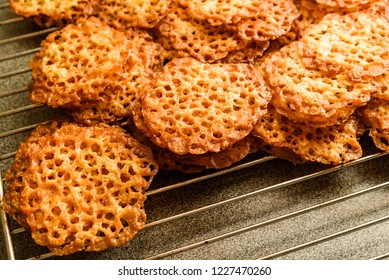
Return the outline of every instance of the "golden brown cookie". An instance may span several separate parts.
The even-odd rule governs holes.
[[[115,126],[99,125],[88,127],[65,122],[59,128],[28,143],[28,148],[20,151],[28,151],[28,165],[22,179],[23,186],[19,198],[20,208],[25,217],[33,238],[36,243],[47,247],[56,255],[70,254],[81,250],[92,251],[98,251],[113,246],[120,246],[125,244],[144,226],[146,217],[144,210],[145,193],[158,169],[157,163],[153,160],[151,150],[134,139],[122,129]]]
[[[155,144],[148,138],[153,136],[149,134],[146,135],[147,131],[147,127],[144,123],[144,119],[142,113],[141,100],[143,96],[143,92],[137,92],[135,102],[134,102],[132,118],[129,119],[126,126],[130,133],[136,140],[145,145],[151,148],[153,155],[154,159],[157,163],[160,170],[169,171],[176,171],[189,174],[193,173],[197,173],[206,170],[206,167],[197,165],[191,165],[182,163],[178,161],[174,158],[174,153],[166,149],[160,147]]]
[[[53,107],[68,105],[76,106],[83,100],[99,100],[99,94],[122,78],[127,69],[132,67],[130,56],[131,42],[126,35],[111,28],[96,18],[80,19],[76,25],[69,25],[58,31],[52,33],[41,43],[41,49],[33,58],[31,62],[33,81],[30,94],[32,101],[46,104]]]
[[[176,159],[174,153],[166,149],[164,149],[154,144],[135,124],[134,119],[129,119],[127,123],[127,127],[130,133],[136,140],[145,145],[151,148],[153,155],[154,159],[157,163],[159,167],[159,170],[170,171],[175,171],[187,174],[198,173],[208,169],[204,166],[192,164],[188,164],[182,163]],[[138,119],[137,125],[140,125],[141,120]],[[137,111],[133,113],[141,113]]]
[[[342,124],[325,127],[318,127],[312,126],[302,123],[293,122],[286,117],[278,113],[273,107],[269,106],[267,114],[261,117],[254,128],[252,133],[263,140],[266,146],[286,149],[289,158],[291,152],[295,153],[299,159],[327,164],[333,164],[335,165],[345,163],[356,159],[362,156],[362,149],[358,141],[361,129],[361,124],[357,118],[352,117]]]
[[[39,25],[43,27],[63,26],[69,23],[75,23],[78,18],[85,18],[94,14],[97,2],[97,0],[84,1],[82,0],[71,0],[67,1],[55,0],[9,0],[10,8],[17,14],[26,18],[30,18],[36,22]]]
[[[257,139],[251,135],[251,134],[221,151],[216,153],[212,152],[197,155],[189,154],[178,155],[167,149],[162,148],[156,145],[139,129],[138,129],[133,120],[129,120],[127,123],[130,134],[141,143],[148,146],[152,149],[155,161],[157,162],[160,169],[170,171],[177,171],[183,173],[196,173],[211,169],[222,169],[240,161],[249,154],[257,151],[255,140]]]
[[[306,64],[313,68],[318,68],[329,73],[344,73],[352,79],[357,80],[368,80],[372,77],[378,76],[384,73],[389,67],[389,52],[388,48],[389,40],[389,20],[383,16],[369,12],[355,12],[342,15],[333,13],[325,16],[319,23],[312,25],[306,32],[301,40],[305,46],[305,50],[304,55],[307,57]]]
[[[262,64],[265,74],[265,78],[269,84],[273,91],[273,98],[271,102],[280,113],[295,121],[306,122],[312,125],[326,126],[335,124],[346,121],[353,113],[355,109],[364,105],[370,100],[370,94],[377,88],[369,83],[349,81],[346,76],[341,74],[333,75],[320,70],[306,68],[304,63],[303,50],[304,46],[302,42],[296,41],[284,47],[280,50],[276,52]]]
[[[150,83],[156,73],[162,69],[164,59],[162,46],[153,39],[147,32],[138,30],[130,30],[125,33],[132,42],[127,46],[130,53],[128,58],[129,64],[122,76],[115,81],[102,92],[99,95],[99,99],[96,101],[85,100],[80,102],[77,106],[70,106],[68,112],[78,121],[87,124],[97,123],[101,122],[110,123],[129,117],[132,113],[132,108],[136,92],[142,90],[144,86]]]
[[[316,3],[315,0],[301,0],[301,4],[299,6],[298,10],[300,14],[299,19],[298,17],[294,23],[295,29],[298,33],[299,37],[301,37],[306,29],[310,27],[310,25],[318,23],[324,16],[331,12],[335,12],[327,7],[326,8]]]
[[[66,106],[65,112],[77,122],[87,125],[91,125],[101,123],[113,124],[131,115],[132,113],[131,106],[133,93],[136,89],[134,83],[130,84],[122,80],[117,82],[123,84],[106,88],[102,93],[100,93],[99,100],[95,101],[86,100],[82,101],[76,106]]]
[[[247,136],[257,120],[265,111],[270,95],[266,85],[253,66],[246,64],[210,64],[202,63],[192,58],[183,58],[181,59],[174,59],[167,64],[152,83],[150,89],[146,90],[142,100],[142,115],[145,125],[143,129],[148,137],[160,147],[168,149],[178,154],[203,154],[207,152],[218,152]]]
[[[386,129],[386,130],[375,127],[371,127],[370,130],[370,135],[372,138],[377,148],[378,148],[384,151],[389,151],[389,129]]]
[[[169,13],[160,23],[158,27],[159,32],[165,39],[169,41],[166,45],[171,45],[175,50],[188,53],[191,56],[202,62],[210,62],[210,63],[223,58],[230,52],[242,49],[247,45],[247,42],[239,38],[231,31],[227,30],[223,27],[215,27],[210,25],[205,21],[192,18],[183,8],[176,6]]]
[[[372,93],[371,96],[373,98],[382,99],[380,100],[385,100],[389,101],[389,70],[388,70],[382,74],[382,75],[375,78],[372,82],[377,86],[377,90]]]
[[[23,177],[29,167],[31,149],[30,151],[31,143],[35,143],[42,137],[55,131],[64,122],[62,121],[54,120],[37,126],[28,137],[25,142],[20,143],[12,165],[6,172],[6,177],[5,179],[7,187],[7,192],[3,198],[2,205],[3,210],[7,213],[28,231],[29,227],[26,220],[26,216],[20,208],[20,195],[24,188],[23,181]]]
[[[238,22],[242,19],[253,17],[257,16],[259,12],[263,11],[270,6],[269,1],[255,0],[247,0],[243,1],[239,0],[193,0],[195,1],[187,0],[178,0],[179,4],[186,8],[189,14],[194,18],[201,20],[206,20],[212,25],[216,26],[230,24],[234,24]]]
[[[190,57],[188,56],[190,56],[188,52],[176,50],[173,45],[174,45],[174,42],[160,34],[157,34],[157,37],[155,41],[161,45],[163,50],[164,65],[165,64],[174,58]]]
[[[212,152],[204,153],[206,154],[194,155],[189,154],[183,155],[175,155],[173,156],[176,161],[182,164],[193,166],[201,166],[207,169],[222,169],[240,161],[244,158],[249,154],[253,152],[252,147],[253,147],[254,137],[250,134],[244,138],[236,142],[230,146],[216,153]]]
[[[365,107],[361,108],[362,110],[364,119],[369,126],[374,126],[385,130],[389,129],[389,101],[378,99],[372,99]]]
[[[264,9],[260,10],[259,13],[251,17],[243,19],[236,24],[236,29],[238,36],[246,40],[257,40],[259,41],[274,40],[285,34],[290,30],[295,19],[300,15],[292,0],[285,0],[283,1],[274,0],[270,1],[262,1],[263,3]]]
[[[169,6],[172,0],[100,0],[98,8],[99,10],[99,16],[110,25],[119,30],[125,31],[129,28],[153,28],[168,12]]]

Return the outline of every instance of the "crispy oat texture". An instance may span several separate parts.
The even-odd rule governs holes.
[[[142,113],[147,132],[153,142],[178,154],[184,154],[188,153],[201,154],[208,152],[217,152],[229,146],[248,135],[259,116],[265,112],[270,95],[269,91],[262,78],[252,65],[244,64],[208,64],[199,62],[192,58],[173,59],[156,78],[151,89],[146,92],[142,100]]]
[[[28,156],[22,165],[24,173],[21,181],[17,172],[13,179],[20,187],[11,189],[7,195],[18,199],[13,207],[22,212],[35,243],[48,247],[55,255],[67,255],[81,250],[98,251],[114,246],[123,246],[145,225],[146,216],[144,209],[145,193],[158,169],[149,148],[139,143],[121,128],[116,126],[100,125],[88,127],[72,123],[65,122],[59,124],[55,123],[43,128],[46,134],[38,136],[36,134],[19,149],[18,153],[27,152]],[[22,171],[20,167],[16,167],[17,171]]]

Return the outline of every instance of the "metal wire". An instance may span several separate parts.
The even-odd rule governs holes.
[[[371,259],[372,260],[382,260],[388,258],[389,258],[389,251],[388,253],[380,255],[381,256],[377,256]]]
[[[26,111],[38,108],[44,106],[43,104],[37,103],[29,105],[19,108],[14,109],[0,113],[0,117],[4,117],[9,116],[15,114],[21,113]]]
[[[52,28],[50,28],[22,35],[16,36],[11,38],[0,40],[0,45],[6,44],[18,41],[20,40],[29,39],[43,35],[46,35],[54,31],[58,30],[58,28],[54,27]]]
[[[1,93],[0,94],[0,98],[6,97],[8,96],[12,96],[12,95],[21,93],[26,92],[28,91],[28,87],[23,87],[18,89],[17,89]]]
[[[5,242],[6,252],[8,259],[13,260],[15,259],[15,255],[13,247],[12,239],[10,231],[9,223],[8,222],[8,218],[4,211],[3,211],[0,206],[0,220],[1,224],[3,227],[3,234]],[[2,182],[3,182],[2,178],[1,169],[0,172],[0,201],[2,200],[3,196],[3,187]]]
[[[9,3],[3,3],[5,4],[0,4],[0,9],[8,8],[9,7]]]
[[[352,227],[332,234],[323,237],[309,242],[304,243],[294,247],[269,255],[259,258],[262,260],[272,259],[278,257],[291,253],[310,246],[316,245],[320,243],[334,239],[354,232],[374,225],[379,223],[384,222],[389,220],[389,215],[388,215],[381,218]],[[385,186],[387,185],[386,183]]]
[[[14,76],[16,76],[22,74],[27,73],[31,71],[31,68],[30,67],[26,67],[26,68],[19,69],[14,71],[7,72],[0,75],[0,79],[8,78]]]
[[[230,238],[230,237],[237,236],[256,229],[267,226],[327,207],[348,200],[388,187],[389,182],[385,182],[368,188],[332,199],[298,210],[231,231],[197,242],[148,257],[145,259],[157,259],[170,256],[189,250]],[[325,169],[276,184],[251,192],[214,203],[188,211],[166,217],[146,224],[145,228],[156,227],[180,219],[209,211],[215,208],[227,205],[283,188],[319,177],[359,164],[385,156],[388,156],[389,152],[382,152],[362,157],[359,159],[341,166],[329,167]],[[235,165],[235,166],[206,175],[202,175],[192,179],[151,190],[146,193],[147,196],[154,196],[209,179],[223,176],[230,173],[238,172],[243,169],[258,165],[264,164],[277,158],[271,156],[267,156],[252,161]],[[328,235],[261,257],[260,259],[271,259],[283,256],[310,246],[313,246],[351,233],[389,220],[389,215],[345,229],[340,230]],[[18,228],[11,231],[8,221],[7,215],[0,209],[0,221],[2,226],[6,248],[6,254],[9,259],[15,259],[12,237],[25,231],[23,228]],[[17,36],[11,38],[0,40],[0,45],[8,44],[19,40],[30,39],[53,32],[59,28],[51,28]],[[11,116],[17,114],[43,106],[43,104],[33,104],[0,113],[0,118]],[[0,139],[28,131],[34,129],[38,124],[36,123],[31,125],[25,126],[12,130],[0,133]],[[0,58],[0,62],[11,60],[23,56],[32,54],[39,51],[39,47],[14,53]],[[30,72],[31,68],[24,68],[4,73],[0,73],[0,79],[4,79]],[[27,85],[21,85],[20,88],[3,92],[0,92],[0,98],[2,98],[29,91]],[[8,20],[0,21],[0,26],[17,23],[24,19],[14,18]],[[0,161],[10,159],[15,155],[15,151],[6,154],[0,155]],[[52,257],[53,253],[42,254],[29,259],[44,259]],[[2,198],[4,189],[2,175],[0,169],[0,199]],[[389,252],[372,258],[375,260],[384,259],[389,257]],[[0,10],[9,7],[8,3],[0,5]]]
[[[337,171],[339,168],[343,168],[386,155],[388,153],[380,153],[373,155],[364,157],[357,160],[344,165],[343,167],[337,166],[328,169],[313,173],[274,185],[255,191],[219,202],[194,210],[177,215],[161,220],[150,223],[144,227],[148,227],[158,225],[166,222],[175,220],[192,215],[206,211],[218,207],[228,204],[244,200],[249,198],[255,196],[262,194],[282,188],[305,181]],[[243,168],[265,162],[261,159],[259,160],[250,162],[249,165],[242,164],[235,167],[228,168],[224,171],[229,172],[235,172]],[[160,188],[161,192],[171,190],[174,185]],[[192,182],[190,181],[181,182],[179,186],[184,186],[188,185]],[[195,179],[198,181],[207,179],[203,176],[201,176]],[[339,202],[343,200],[348,199],[348,197],[338,198]],[[274,157],[264,158],[268,161]],[[310,211],[311,208],[306,208],[304,211]],[[321,208],[317,204],[317,208],[312,208],[313,209]]]
[[[169,256],[212,243],[241,234],[265,226],[301,215],[337,203],[366,194],[373,191],[389,186],[389,182],[387,182],[382,184],[357,192],[321,203],[284,215],[271,219],[243,228],[233,231],[205,240],[160,254],[147,258],[150,260]],[[271,259],[312,245],[317,244],[354,231],[381,222],[388,220],[389,216],[388,216],[375,220],[369,223],[364,224],[342,231],[333,234],[289,249],[266,256],[260,259]],[[300,181],[301,178],[283,183],[282,186],[285,186],[294,182]],[[276,185],[263,190],[268,191],[272,189],[280,187]],[[322,175],[327,174],[326,172],[318,172]],[[161,224],[160,220],[155,224]],[[191,212],[197,212],[196,210]]]
[[[257,229],[257,228],[266,226],[288,219],[338,203],[370,193],[389,186],[389,181],[381,184],[356,192],[333,199],[296,211],[243,228],[216,236],[216,237],[204,240],[169,251],[146,258],[146,260],[153,260],[174,255],[189,250],[213,243]],[[262,189],[258,191],[254,192],[231,199],[226,200],[180,214],[146,224],[144,228],[158,226],[179,219],[190,216],[227,204],[248,198],[252,196],[262,194],[282,187],[286,187],[293,184],[327,174],[338,169],[335,167],[302,177],[298,178]],[[294,247],[260,258],[262,260],[275,258],[311,246],[327,241],[382,222],[389,220],[389,215],[381,218],[346,229],[309,242],[304,243]],[[370,157],[361,158],[358,163],[353,162],[345,166],[349,166],[373,159],[388,154],[386,153],[374,155]],[[30,259],[44,259],[52,257],[53,253],[49,253],[37,256]],[[171,185],[161,189],[165,191],[170,190]],[[13,232],[13,234],[23,232],[23,229],[19,229],[18,232]],[[237,171],[233,167],[230,172]],[[240,165],[239,169],[244,168]],[[181,186],[185,185],[184,181]],[[256,163],[260,164],[261,162]]]
[[[23,56],[32,54],[38,52],[40,48],[33,48],[35,49],[24,50],[26,51],[17,52],[13,54],[6,56],[0,58],[0,62],[1,62],[17,58]]]
[[[0,21],[0,26],[8,25],[13,24],[20,22],[22,22],[24,19],[21,17],[17,17],[19,18],[14,18],[2,21]]]
[[[0,138],[2,138],[17,134],[19,133],[28,131],[33,129],[39,124],[32,124],[34,125],[27,126],[13,130],[5,132],[0,134]]]

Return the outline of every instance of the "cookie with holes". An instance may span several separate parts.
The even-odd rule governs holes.
[[[100,0],[98,7],[99,16],[110,25],[119,30],[126,30],[129,28],[154,28],[158,23],[168,12],[170,4],[172,0],[122,0]]]
[[[255,137],[250,134],[237,142],[217,153],[210,152],[203,154],[196,155],[190,154],[179,155],[174,153],[167,149],[162,148],[156,145],[135,125],[133,120],[127,122],[131,135],[141,143],[151,148],[153,152],[154,158],[161,170],[176,171],[189,174],[192,173],[197,173],[209,169],[220,169],[225,168],[241,160],[251,153],[255,153],[258,149],[256,149]],[[136,124],[139,126],[139,119]]]
[[[382,75],[389,68],[389,51],[387,46],[389,45],[389,19],[383,15],[376,13],[365,11],[367,12],[355,12],[342,15],[335,13],[328,14],[318,23],[310,26],[301,39],[305,46],[304,53],[306,66],[313,68],[318,68],[329,73],[343,73],[353,80],[359,81],[366,80]]]
[[[207,152],[219,152],[247,136],[260,116],[265,113],[270,96],[270,92],[262,78],[252,65],[244,64],[212,64],[202,63],[192,58],[181,58],[170,61],[159,74],[148,89],[146,89],[141,101],[141,107],[145,133],[156,145],[170,150],[177,154],[203,154]]]
[[[131,40],[131,44],[127,46],[130,53],[128,59],[130,65],[122,75],[102,92],[99,95],[99,100],[82,100],[80,104],[67,106],[67,112],[77,121],[88,125],[101,122],[108,123],[114,123],[128,117],[132,114],[132,109],[135,98],[135,94],[151,81],[157,72],[162,70],[164,58],[164,51],[161,45],[153,40],[153,39],[146,31],[129,29],[126,33],[127,37]]]
[[[166,149],[164,149],[154,144],[138,127],[143,127],[142,120],[138,114],[140,113],[137,109],[134,113],[134,118],[127,121],[127,128],[132,136],[141,143],[151,148],[154,158],[158,165],[160,170],[169,171],[175,171],[188,174],[198,173],[206,170],[206,167],[194,164],[188,164],[182,163],[175,159],[174,153]],[[137,124],[135,125],[135,121]],[[133,120],[137,119],[136,121]]]
[[[80,19],[76,24],[72,24],[48,35],[46,39],[41,43],[41,48],[31,61],[33,83],[31,85],[30,97],[32,101],[46,104],[53,107],[66,106],[77,106],[83,100],[98,100],[101,92],[121,79],[132,66],[132,60],[130,56],[130,51],[132,42],[126,34],[115,30],[107,25],[97,18]]]
[[[176,5],[172,9],[166,17],[162,19],[158,27],[159,35],[167,41],[164,45],[171,46],[176,50],[176,54],[183,56],[181,53],[186,53],[200,61],[210,63],[223,58],[230,52],[242,49],[247,45],[247,41],[240,38],[231,31],[219,26],[211,26],[207,21],[196,19],[189,15],[185,9]]]
[[[300,16],[294,21],[293,25],[294,29],[298,35],[299,39],[303,35],[304,31],[309,28],[313,24],[315,24],[321,21],[321,19],[329,13],[336,12],[340,12],[339,10],[325,6],[320,5],[313,0],[301,0],[298,9]]]
[[[245,158],[248,154],[252,153],[252,149],[254,145],[254,137],[250,134],[244,138],[234,143],[228,147],[216,153],[210,152],[204,154],[194,155],[189,154],[183,155],[179,155],[173,154],[173,158],[178,162],[182,164],[201,166],[205,167],[205,169],[222,169],[228,167],[233,164],[238,162]]]
[[[180,4],[185,7],[189,15],[196,20],[207,21],[210,25],[224,27],[235,30],[242,39],[249,40],[257,40],[261,41],[272,40],[277,38],[289,31],[293,22],[299,15],[297,9],[292,0],[280,1],[275,0],[269,1],[260,1],[256,0],[242,1],[221,0],[215,1],[214,0],[198,1],[179,0]]]
[[[139,230],[143,228],[146,218],[144,209],[145,193],[158,169],[157,165],[153,159],[151,150],[134,139],[121,128],[116,126],[98,125],[88,127],[72,123],[64,122],[55,130],[29,143],[28,148],[28,165],[22,179],[22,186],[19,201],[21,210],[25,216],[30,231],[35,242],[40,245],[47,246],[55,255],[67,255],[81,250],[92,251],[98,251],[114,246],[122,246],[132,239]]]
[[[303,50],[304,46],[302,42],[296,41],[275,52],[260,65],[264,70],[266,79],[273,91],[273,96],[272,103],[278,112],[288,117],[289,119],[300,122],[306,122],[311,125],[324,126],[332,125],[345,121],[352,115],[356,108],[363,106],[370,100],[370,94],[376,90],[376,87],[370,83],[350,81],[344,74],[335,74],[331,75],[326,72],[316,69],[312,69],[305,67]]]
[[[241,20],[246,18],[253,17],[257,16],[259,12],[264,11],[270,6],[267,2],[270,1],[254,0],[247,0],[243,1],[239,0],[197,0],[193,1],[187,0],[178,0],[179,4],[186,8],[189,14],[193,17],[200,20],[204,20],[208,21],[211,25],[216,26],[231,24],[235,24]]]
[[[377,90],[371,94],[372,98],[374,98],[389,101],[389,70],[387,70],[381,75],[373,79],[375,80],[371,81],[377,85]]]
[[[225,168],[243,159],[249,154],[254,153],[258,150],[255,139],[250,134],[219,152],[209,152],[202,154],[177,154],[165,148],[160,147],[150,140],[154,136],[148,132],[142,112],[142,108],[141,103],[142,95],[139,91],[134,107],[133,108],[133,117],[127,121],[127,127],[131,135],[141,143],[151,148],[155,159],[161,170],[176,171],[183,173],[197,173],[209,169],[220,169]]]
[[[264,2],[264,9],[262,9],[254,16],[240,20],[236,25],[236,31],[239,37],[246,40],[255,40],[259,41],[274,40],[287,33],[291,28],[294,21],[298,18],[300,14],[292,0],[285,0],[283,1],[274,0],[270,1],[261,1]]]
[[[80,18],[85,18],[93,15],[95,12],[97,0],[86,1],[80,0],[71,0],[67,1],[55,0],[43,0],[45,1],[37,0],[9,0],[10,8],[17,14],[33,20],[34,22],[43,27],[62,26],[67,24],[76,22]]]
[[[325,127],[321,127],[311,126],[304,123],[293,122],[286,117],[280,114],[270,105],[269,105],[267,114],[261,117],[253,129],[252,133],[263,140],[264,146],[268,145],[268,151],[275,149],[276,155],[281,151],[286,152],[287,158],[290,157],[295,160],[302,161],[311,161],[326,164],[332,164],[337,165],[357,159],[362,156],[362,149],[358,141],[359,137],[364,131],[365,126],[359,119],[353,116],[344,123]],[[291,157],[294,153],[297,155]]]
[[[7,213],[28,231],[29,227],[27,222],[25,213],[21,210],[20,203],[20,195],[24,188],[23,181],[23,177],[29,167],[30,153],[30,148],[32,144],[37,142],[40,138],[53,132],[60,127],[64,120],[53,120],[38,126],[33,130],[25,142],[20,143],[14,158],[13,165],[7,170],[5,179],[7,187],[7,192],[4,196],[2,202],[2,209]]]

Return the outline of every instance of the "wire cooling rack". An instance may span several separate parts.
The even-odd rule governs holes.
[[[145,207],[148,218],[147,224],[128,245],[99,252],[81,252],[61,259],[280,259],[389,259],[389,174],[388,153],[377,150],[366,134],[361,140],[364,148],[364,156],[354,162],[334,167],[311,163],[295,166],[290,163],[262,153],[256,154],[227,169],[192,175],[185,175],[172,172],[160,172],[156,177],[149,191]],[[12,13],[7,3],[0,2],[0,181],[0,199],[6,190],[4,179],[5,171],[11,166],[18,144],[37,124],[47,121],[61,112],[39,104],[32,104],[28,98],[28,84],[32,78],[28,62],[39,49],[40,41],[56,28],[42,30]],[[37,259],[56,258],[45,248],[35,244],[28,234],[0,210],[2,238],[0,242],[0,259]]]

